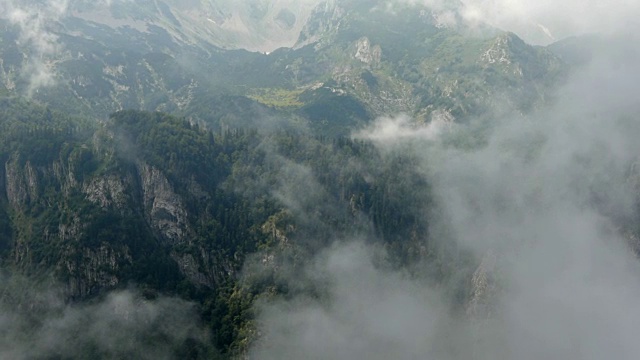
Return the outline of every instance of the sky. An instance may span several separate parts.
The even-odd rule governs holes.
[[[457,1],[439,0],[390,0],[392,4],[400,2],[426,5],[437,11],[458,13],[469,25],[485,23],[507,31],[514,32],[527,41],[532,43],[544,45],[567,37],[587,34],[598,33],[609,35],[628,31],[638,27],[636,19],[640,12],[640,2],[632,0],[614,0],[610,1],[596,0],[559,0],[461,0]]]

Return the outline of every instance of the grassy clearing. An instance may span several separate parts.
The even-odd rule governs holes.
[[[265,105],[278,108],[291,108],[300,107],[305,104],[299,100],[299,96],[304,92],[304,89],[290,90],[286,89],[262,88],[253,90],[249,93],[248,97]]]

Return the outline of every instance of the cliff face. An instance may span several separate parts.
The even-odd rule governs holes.
[[[5,174],[6,192],[7,198],[12,207],[19,208],[25,206],[30,201],[31,195],[38,195],[34,193],[30,195],[29,190],[33,190],[36,180],[33,176],[33,170],[29,163],[24,167],[19,166],[17,156],[15,156],[5,163]],[[27,186],[28,180],[32,186]],[[27,179],[28,175],[32,178]]]
[[[77,181],[69,164],[58,160],[51,163],[35,166],[28,160],[20,160],[22,154],[16,152],[5,162],[2,182],[8,205],[7,212],[12,220],[15,238],[11,258],[16,265],[23,268],[53,268],[67,279],[69,295],[73,297],[82,297],[95,293],[98,289],[112,287],[120,283],[116,275],[121,263],[131,260],[127,247],[117,248],[108,243],[93,245],[86,243],[87,217],[69,204],[69,196],[79,197],[83,192],[85,196],[84,201],[108,205],[111,198],[121,198],[124,192],[124,188],[107,190],[101,184],[110,183],[109,179],[91,179],[82,184]],[[61,216],[59,223],[57,216]]]
[[[131,180],[129,177],[123,178],[113,175],[108,175],[110,176],[94,178],[84,183],[82,187],[82,192],[86,195],[86,199],[103,208],[112,208],[123,209],[127,203],[126,191],[131,185]]]
[[[0,203],[2,214],[7,214],[10,231],[2,228],[0,236],[9,237],[0,242],[0,250],[11,243],[9,261],[14,265],[29,271],[48,272],[52,270],[65,282],[69,297],[82,298],[135,281],[142,281],[139,277],[151,268],[159,268],[166,272],[167,281],[180,281],[185,279],[194,286],[212,288],[219,284],[236,271],[237,265],[225,255],[212,253],[201,239],[196,242],[195,224],[202,221],[201,215],[187,212],[185,195],[196,198],[203,203],[211,199],[209,192],[192,179],[181,196],[161,168],[140,158],[130,159],[115,156],[117,145],[107,138],[98,143],[94,138],[92,146],[81,144],[53,156],[53,160],[33,162],[28,154],[17,151],[5,156],[0,175]]]
[[[221,262],[221,268],[217,268],[212,255],[203,247],[193,241],[195,234],[189,223],[189,217],[185,205],[186,201],[176,193],[172,185],[160,169],[143,162],[137,162],[136,167],[140,180],[140,191],[142,195],[142,204],[144,208],[145,219],[153,231],[161,241],[172,247],[170,256],[177,264],[183,276],[193,283],[202,286],[213,287],[223,281],[233,267],[226,262]],[[192,195],[197,195],[201,200],[208,201],[208,196],[196,182],[192,181],[188,190]],[[185,247],[193,250],[188,252],[182,251]]]
[[[113,288],[120,284],[120,280],[119,273],[124,265],[131,265],[133,260],[128,247],[119,247],[115,248],[107,244],[102,244],[96,248],[88,248],[76,249],[69,247],[65,255],[66,260],[60,265],[68,275],[67,286],[67,290],[70,296],[77,298],[82,298],[93,294],[102,290]]]
[[[185,209],[181,198],[175,194],[169,182],[159,169],[145,163],[141,163],[137,165],[141,180],[141,187],[146,218],[152,228],[160,234],[163,239],[173,244],[177,244],[183,242],[188,230],[187,225],[187,213]]]

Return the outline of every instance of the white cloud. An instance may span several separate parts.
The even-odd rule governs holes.
[[[19,30],[19,44],[29,54],[22,70],[22,75],[28,82],[27,94],[31,95],[40,88],[54,85],[56,81],[56,73],[53,60],[58,56],[63,49],[63,45],[59,41],[58,36],[51,31],[51,26],[68,15],[75,4],[83,3],[83,0],[33,0],[29,1],[17,0],[0,0],[0,17],[7,20]],[[110,6],[113,0],[98,0],[91,3],[97,6]]]
[[[392,0],[406,3],[426,5],[438,13],[454,7],[461,18],[471,25],[485,23],[507,31],[513,31],[528,41],[536,43],[548,43],[556,39],[589,33],[614,34],[638,29],[637,17],[640,13],[640,2],[632,0],[614,0],[610,1],[598,0],[535,0],[461,0],[457,1],[435,0]]]
[[[370,359],[566,359],[571,360],[638,359],[640,348],[634,330],[640,321],[637,300],[640,296],[640,264],[631,246],[637,247],[640,164],[639,120],[640,64],[638,53],[626,52],[622,60],[615,56],[601,57],[573,73],[568,85],[562,88],[555,104],[532,115],[480,120],[441,133],[434,125],[416,126],[406,117],[380,119],[368,129],[358,133],[358,137],[372,140],[384,155],[403,151],[420,160],[409,166],[423,176],[433,193],[433,209],[421,216],[431,219],[427,243],[455,249],[461,260],[449,264],[471,294],[463,295],[462,311],[447,302],[460,301],[447,281],[431,287],[419,273],[412,277],[376,264],[377,252],[362,244],[337,246],[307,262],[306,272],[294,281],[310,283],[322,296],[277,299],[263,306],[259,319],[264,338],[252,349],[257,358]],[[484,131],[486,140],[472,146],[460,146],[450,139]],[[472,277],[464,272],[471,259],[479,266]],[[623,43],[626,50],[640,42]]]
[[[11,24],[18,27],[20,45],[28,49],[29,56],[27,62],[22,70],[22,75],[28,79],[29,86],[27,92],[31,94],[39,88],[53,85],[55,81],[55,72],[48,59],[60,51],[61,47],[58,41],[58,37],[49,31],[47,27],[50,23],[59,20],[66,12],[69,5],[69,0],[53,0],[41,2],[23,2],[11,0],[1,0],[0,5],[0,11]]]
[[[392,144],[402,140],[421,139],[436,140],[444,133],[451,129],[454,125],[452,116],[445,112],[438,111],[433,114],[429,123],[423,126],[412,122],[411,118],[406,115],[402,115],[395,117],[382,117],[377,119],[372,126],[355,133],[354,137],[358,139],[365,139],[370,140],[380,145]]]
[[[195,305],[179,299],[160,296],[153,300],[148,300],[135,291],[114,291],[102,298],[80,304],[68,304],[61,286],[14,274],[7,276],[0,272],[0,358],[17,360],[47,358],[84,358],[90,354],[99,354],[106,358],[175,359],[174,351],[188,341],[204,344],[208,339],[208,332],[199,321]]]

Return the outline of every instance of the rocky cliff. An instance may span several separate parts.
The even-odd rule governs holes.
[[[186,204],[193,201],[202,201],[195,208],[204,207],[213,196],[193,178],[184,184],[170,180],[158,165],[152,165],[141,156],[122,155],[122,145],[116,141],[112,131],[100,130],[85,140],[67,138],[42,154],[17,150],[2,156],[3,164],[0,174],[0,184],[2,212],[7,214],[10,225],[10,239],[3,239],[2,245],[12,244],[9,258],[14,265],[27,271],[48,272],[52,270],[65,282],[70,298],[82,298],[127,284],[131,281],[140,282],[150,268],[164,269],[163,281],[180,281],[185,278],[192,286],[211,288],[222,283],[237,270],[238,265],[223,252],[212,253],[208,240],[199,235],[198,226],[209,217],[196,211],[189,213]],[[45,142],[49,136],[45,133],[42,137],[27,134],[34,141]]]

